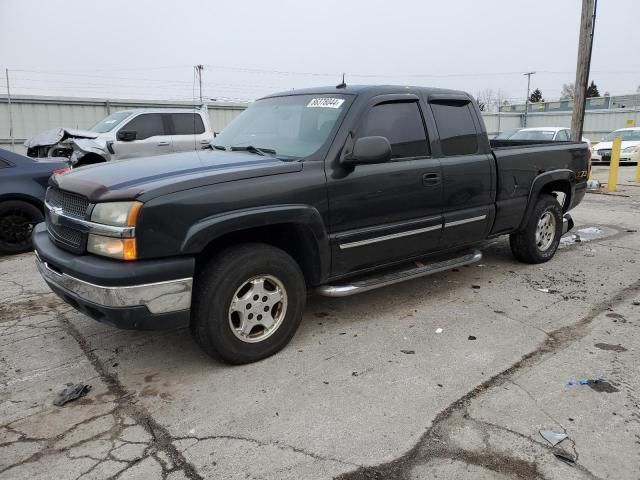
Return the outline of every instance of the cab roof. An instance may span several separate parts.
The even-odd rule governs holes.
[[[280,92],[268,95],[259,99],[296,95],[325,95],[332,94],[355,95],[361,95],[371,97],[378,95],[389,94],[410,93],[428,95],[463,95],[472,98],[467,92],[456,90],[416,86],[390,85],[346,85],[345,87],[339,88],[335,86],[316,87],[303,89],[298,89]]]

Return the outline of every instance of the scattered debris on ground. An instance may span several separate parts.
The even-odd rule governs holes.
[[[79,398],[84,396],[91,390],[91,386],[86,384],[78,383],[80,384],[69,384],[63,391],[59,393],[57,397],[52,403],[57,406],[62,406],[69,402],[73,401]]]
[[[568,436],[567,434],[550,430],[540,430],[539,432],[542,437],[546,440],[553,446],[554,446],[566,439]]]

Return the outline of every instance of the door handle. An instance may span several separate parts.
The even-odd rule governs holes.
[[[422,182],[424,186],[431,186],[436,185],[440,183],[440,175],[437,173],[426,173],[422,175]]]
[[[209,144],[211,140],[203,139],[201,141],[200,139],[200,144],[204,144],[203,145]]]
[[[156,144],[159,146],[169,146],[170,144],[170,142],[168,141],[160,141]]]

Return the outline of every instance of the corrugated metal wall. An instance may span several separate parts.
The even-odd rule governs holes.
[[[183,102],[131,100],[108,100],[83,98],[15,96],[12,100],[13,137],[16,152],[25,153],[23,142],[34,135],[48,129],[57,127],[88,128],[112,112],[125,109],[162,107],[193,108],[192,102]],[[640,126],[640,109],[618,109],[614,110],[586,111],[584,135],[592,140],[598,140],[607,133],[616,129],[631,126]],[[208,109],[211,125],[215,132],[219,132],[246,108],[246,104],[210,103]],[[519,113],[482,113],[490,137],[509,128],[521,128],[524,115]],[[545,126],[571,126],[571,112],[529,113],[527,127]],[[10,148],[8,97],[0,95],[0,148]]]
[[[135,108],[193,108],[193,103],[176,101],[114,100],[108,100],[83,98],[21,96],[12,96],[12,120],[15,151],[19,153],[25,153],[24,141],[38,133],[56,127],[83,128],[89,128],[107,115],[116,111]],[[216,102],[207,104],[211,127],[215,132],[219,132],[248,106],[244,104],[221,103]],[[6,95],[0,97],[0,148],[10,148],[10,127],[8,101]]]
[[[614,110],[601,110],[589,111],[585,112],[584,136],[594,141],[599,140],[606,134],[616,129],[635,126],[640,128],[640,109],[618,109]],[[515,113],[482,113],[487,130],[490,136],[511,128],[522,128],[523,115]],[[542,127],[547,126],[570,127],[571,121],[571,112],[546,112],[544,113],[529,113],[527,120],[527,127]]]

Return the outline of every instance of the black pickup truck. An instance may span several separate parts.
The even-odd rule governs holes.
[[[211,149],[90,166],[52,177],[46,197],[46,223],[36,226],[33,239],[39,271],[52,289],[68,303],[96,320],[123,328],[152,329],[188,324],[197,342],[211,355],[231,363],[253,362],[279,351],[290,341],[301,320],[308,291],[327,296],[345,296],[477,261],[482,257],[476,247],[488,239],[509,233],[513,255],[522,262],[541,263],[554,257],[561,235],[573,226],[567,213],[583,199],[590,167],[588,145],[576,142],[490,142],[475,100],[464,92],[431,88],[341,85],[272,95],[256,101],[211,142]]]

